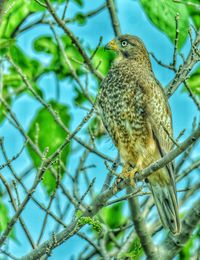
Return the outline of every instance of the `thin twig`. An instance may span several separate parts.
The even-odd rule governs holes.
[[[115,36],[119,36],[121,34],[120,29],[119,21],[118,20],[115,7],[114,2],[113,0],[107,0],[106,3],[107,1],[107,5],[111,19],[113,28],[115,35]]]
[[[82,56],[85,62],[90,70],[95,76],[101,80],[103,79],[102,75],[96,70],[94,68],[89,58],[84,50],[84,49],[79,41],[75,36],[71,30],[69,30],[68,26],[67,28],[64,22],[60,19],[56,13],[54,8],[52,6],[49,0],[45,0],[47,7],[49,11],[50,12],[57,23],[71,39],[73,44],[75,44],[75,45]]]
[[[191,97],[198,109],[200,112],[200,100],[199,102],[198,97],[195,96],[192,91],[190,87],[186,81],[184,81],[184,84],[188,92],[190,97]]]
[[[172,64],[171,64],[174,69],[175,73],[176,71],[176,67],[177,59],[176,61],[178,47],[179,35],[179,22],[180,16],[179,18],[179,13],[177,13],[175,17],[176,32],[175,35],[174,45],[173,60]]]

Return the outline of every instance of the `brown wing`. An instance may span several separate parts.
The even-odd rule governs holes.
[[[149,124],[152,131],[152,135],[161,158],[171,150],[173,144],[172,140],[173,136],[171,112],[166,98],[162,88],[155,83],[153,90],[154,94],[150,96],[146,95],[147,99],[146,106],[147,120]],[[164,185],[156,184],[151,182],[151,178],[149,178],[150,186],[151,190],[153,194],[155,203],[157,207],[163,225],[171,230],[171,232],[175,234],[180,232],[180,222],[178,214],[178,205],[176,192],[173,163],[171,162],[162,169],[160,170],[161,174],[166,175],[167,173],[169,182]]]

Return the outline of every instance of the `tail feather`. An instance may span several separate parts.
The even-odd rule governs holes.
[[[180,221],[178,213],[178,205],[176,193],[175,189],[170,184],[162,185],[162,186],[157,183],[157,184],[153,183],[153,185],[150,180],[150,188],[152,192],[157,209],[160,216],[161,221],[164,227],[169,229],[173,234],[179,234],[180,232]]]

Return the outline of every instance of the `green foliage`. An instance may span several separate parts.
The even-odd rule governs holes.
[[[73,0],[75,3],[82,7],[83,5],[83,0]]]
[[[61,4],[67,0],[50,0],[51,3],[54,3]]]
[[[0,32],[0,38],[4,37],[8,38],[8,39],[13,37],[15,33],[17,28],[19,28],[24,21],[27,17],[35,12],[39,11],[43,11],[46,10],[34,1],[28,0],[18,0],[16,1],[7,1],[7,2],[4,9],[5,10],[5,14],[1,23]]]
[[[75,94],[74,103],[75,105],[79,105],[79,106],[83,104],[83,103],[87,101],[87,99],[79,89],[80,88],[74,87]]]
[[[41,63],[35,59],[33,59],[28,56],[16,45],[15,45],[13,40],[0,39],[3,43],[2,50],[8,52],[11,57],[13,61],[21,70],[27,77],[36,93],[40,96],[42,97],[43,95],[37,84],[37,80],[45,71],[45,69]],[[7,69],[6,71],[3,75],[3,86],[2,95],[10,106],[12,101],[10,93],[12,93],[11,92],[16,94],[16,96],[21,94],[22,92],[26,92],[30,95],[32,95],[30,91],[27,91],[27,87],[26,87],[24,82],[19,74],[16,70],[11,64]],[[5,118],[3,114],[4,113],[0,113],[0,124]],[[1,110],[2,112],[3,108],[1,104],[0,105]],[[1,48],[0,51],[1,53]]]
[[[44,69],[41,63],[38,61],[29,57],[16,45],[12,45],[10,48],[10,55],[15,64],[19,67],[28,78],[29,82],[30,81],[32,86],[39,96],[40,95],[42,98],[42,93],[40,89],[38,87],[36,83],[36,80],[44,73]],[[6,97],[11,90],[16,92],[18,96],[23,91],[22,89],[19,93],[18,90],[19,88],[24,87],[24,91],[27,91],[27,88],[25,88],[25,84],[20,75],[16,71],[14,67],[10,66],[9,68],[8,66],[8,70],[3,76],[3,97]],[[11,100],[7,100],[8,104]],[[30,91],[27,93],[31,94]]]
[[[15,42],[15,41],[14,39],[0,38],[0,56],[4,55]]]
[[[137,239],[134,239],[128,251],[128,252],[125,253],[120,256],[122,260],[123,259],[131,259],[135,260],[140,259],[140,257],[143,253],[143,252],[139,238],[135,238]]]
[[[39,77],[44,71],[44,68],[40,62],[27,56],[18,46],[14,45],[10,47],[10,54],[15,64],[19,66],[22,70],[24,74],[28,77],[28,79],[33,81]],[[15,69],[10,68],[11,72],[15,71]]]
[[[7,225],[10,219],[9,216],[8,208],[7,207],[4,203],[0,197],[0,235],[7,227]],[[15,230],[12,230],[9,235],[11,239],[15,240],[15,242],[19,243],[19,242],[16,237],[14,231]]]
[[[198,67],[191,76],[188,81],[190,87],[193,92],[200,97],[200,67]]]
[[[96,116],[95,116],[91,121],[89,125],[89,129],[93,136],[98,139],[102,137],[105,133],[105,128],[102,121],[100,117]]]
[[[83,225],[88,224],[91,226],[92,226],[93,230],[99,232],[97,233],[101,232],[102,229],[101,224],[97,219],[89,217],[80,217],[80,219],[78,221],[78,226],[82,227]]]
[[[5,117],[3,113],[4,111],[5,113],[5,109],[3,105],[2,104],[1,102],[0,104],[0,112],[1,110],[0,117],[0,124],[4,121]]]
[[[184,5],[180,5],[173,2],[173,0],[159,0],[161,1],[153,0],[141,0],[141,3],[147,15],[154,25],[157,27],[167,35],[174,44],[176,29],[175,17],[178,12],[179,16],[179,32],[180,30],[179,37],[178,48],[180,49],[182,47],[186,40],[188,34],[189,24],[189,17],[187,7]]]
[[[85,25],[86,21],[86,17],[81,13],[77,13],[75,17],[75,18],[79,25]]]
[[[103,75],[105,76],[107,74],[110,67],[110,65],[114,58],[114,52],[108,51],[104,51],[104,48],[102,47],[100,48],[99,48],[95,55],[93,59],[94,65],[96,67],[98,67],[98,69],[102,74]]]
[[[36,50],[34,51],[41,52],[45,52],[45,53],[54,55],[57,51],[57,49],[56,45],[53,41],[51,36],[43,36],[38,38],[34,41],[33,48]]]
[[[193,254],[196,250],[196,246],[200,246],[200,224],[196,231],[189,240],[180,252],[179,255],[179,259],[182,260],[182,259],[187,260],[193,259],[194,255]]]
[[[76,213],[76,217],[79,218],[83,215],[83,212],[81,210],[77,210]]]
[[[32,141],[37,142],[38,146],[42,152],[43,152],[47,146],[49,150],[48,156],[54,153],[58,147],[62,144],[67,136],[66,132],[57,124],[52,116],[45,107],[39,110],[31,124],[28,133]],[[65,105],[58,104],[57,102],[52,101],[48,103],[58,114],[58,115],[68,128],[69,127],[70,121],[70,117],[68,109]],[[48,169],[44,175],[43,184],[49,195],[53,191],[56,185],[56,179]],[[29,144],[28,146],[28,150],[31,157],[33,161],[35,167],[38,168],[41,164],[41,160],[39,156],[33,150]],[[70,151],[70,145],[67,146],[62,152],[60,156],[61,162],[66,165],[68,156]],[[64,171],[61,167],[61,175],[63,175]],[[58,169],[54,166],[53,166],[56,171]]]
[[[46,72],[53,71],[55,72],[59,79],[65,79],[66,77],[71,75],[71,72],[69,66],[67,65],[65,60],[57,45],[51,36],[44,36],[37,38],[34,42],[33,46],[36,52],[43,52],[51,55],[51,61],[49,65],[46,69]],[[81,55],[77,49],[72,43],[70,38],[66,35],[62,35],[61,38],[66,55],[70,62],[74,70],[76,71],[77,75],[79,75],[83,74],[82,65],[83,59]]]
[[[2,232],[6,229],[7,225],[7,224],[9,221],[8,209],[7,208],[1,199],[0,200],[0,232]]]
[[[188,0],[183,0],[182,3],[186,3],[185,4],[187,8],[191,18],[192,18],[194,24],[197,29],[200,28],[200,10],[196,7],[191,5],[187,5]],[[200,4],[199,0],[192,0],[188,2],[193,3],[198,5]]]
[[[123,205],[125,205],[121,202],[119,203],[117,203],[112,206],[108,207],[102,209],[102,213],[101,215],[104,221],[108,226],[108,227],[112,229],[117,228],[126,223],[126,219],[123,213]]]
[[[3,86],[2,90],[1,91],[1,95],[5,98],[6,98],[7,103],[10,104],[11,102],[11,98],[9,94],[9,88],[5,86]],[[0,124],[2,123],[5,118],[5,116],[6,110],[4,106],[0,101]],[[5,83],[4,82],[6,75],[3,75],[3,80],[2,78],[3,84]]]

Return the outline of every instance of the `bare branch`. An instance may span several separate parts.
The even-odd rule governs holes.
[[[111,19],[113,28],[115,35],[115,36],[119,36],[121,34],[120,29],[119,21],[118,20],[115,7],[114,2],[113,0],[107,0],[106,3],[107,1],[107,5]]]
[[[36,188],[40,182],[46,170],[45,163],[46,165],[46,158],[45,158],[48,151],[47,148],[46,151],[45,150],[44,155],[42,163],[37,175],[35,178],[34,182],[26,197],[25,198],[18,209],[15,214],[9,222],[7,227],[5,231],[3,233],[0,238],[0,245],[2,245],[8,236],[13,227],[19,218],[22,212],[30,199]]]
[[[168,235],[167,237],[162,244],[163,256],[164,258],[161,259],[171,259],[180,251],[191,236],[192,233],[195,228],[199,222],[200,220],[200,200],[197,200],[192,206],[186,215],[182,222],[182,231],[179,236],[174,236]]]
[[[170,83],[166,89],[166,94],[170,97],[176,90],[180,84],[187,80],[189,74],[194,66],[200,59],[200,51],[198,48],[200,44],[200,30],[199,30],[194,41],[189,54],[183,65],[179,67],[179,69],[176,74],[174,78]]]
[[[199,126],[196,131],[193,132],[191,136],[190,136],[176,148],[175,149],[171,151],[161,159],[157,161],[142,171],[142,174],[136,176],[137,181],[138,180],[141,180],[146,178],[152,173],[168,164],[168,163],[172,161],[178,156],[192,144],[198,140],[200,136],[200,126]]]
[[[176,66],[177,60],[176,62],[177,52],[178,47],[179,33],[179,17],[180,19],[178,12],[175,17],[176,31],[174,45],[173,60],[172,64],[171,64],[174,69],[175,72],[176,70]]]
[[[6,188],[7,191],[12,205],[16,213],[17,213],[18,209],[16,204],[15,201],[14,196],[13,198],[12,192],[9,185],[6,180],[3,176],[4,175],[0,174],[0,178],[2,182]],[[28,242],[29,240],[31,246],[33,247],[31,248],[35,248],[35,245],[28,229],[24,221],[20,215],[19,216],[19,221],[23,229],[25,234],[28,239]]]
[[[200,112],[200,101],[198,99],[193,93],[190,87],[186,81],[184,81],[184,84],[188,92],[190,97],[191,97],[198,109]]]
[[[157,249],[151,238],[149,231],[147,228],[145,223],[141,212],[139,206],[138,202],[136,197],[128,199],[132,220],[133,221],[136,232],[140,240],[141,244],[148,259],[158,259]],[[132,189],[128,188],[127,191],[128,193],[132,192]]]
[[[68,27],[66,27],[64,22],[59,18],[54,9],[49,1],[50,0],[45,0],[47,7],[49,11],[52,15],[55,20],[58,24],[65,32],[71,39],[72,41],[75,45],[79,51],[88,67],[92,73],[94,73],[95,76],[101,80],[103,79],[102,75],[96,70],[95,69],[92,64],[91,61],[84,50],[84,49],[81,45],[81,44],[75,36],[72,31],[70,31]]]

